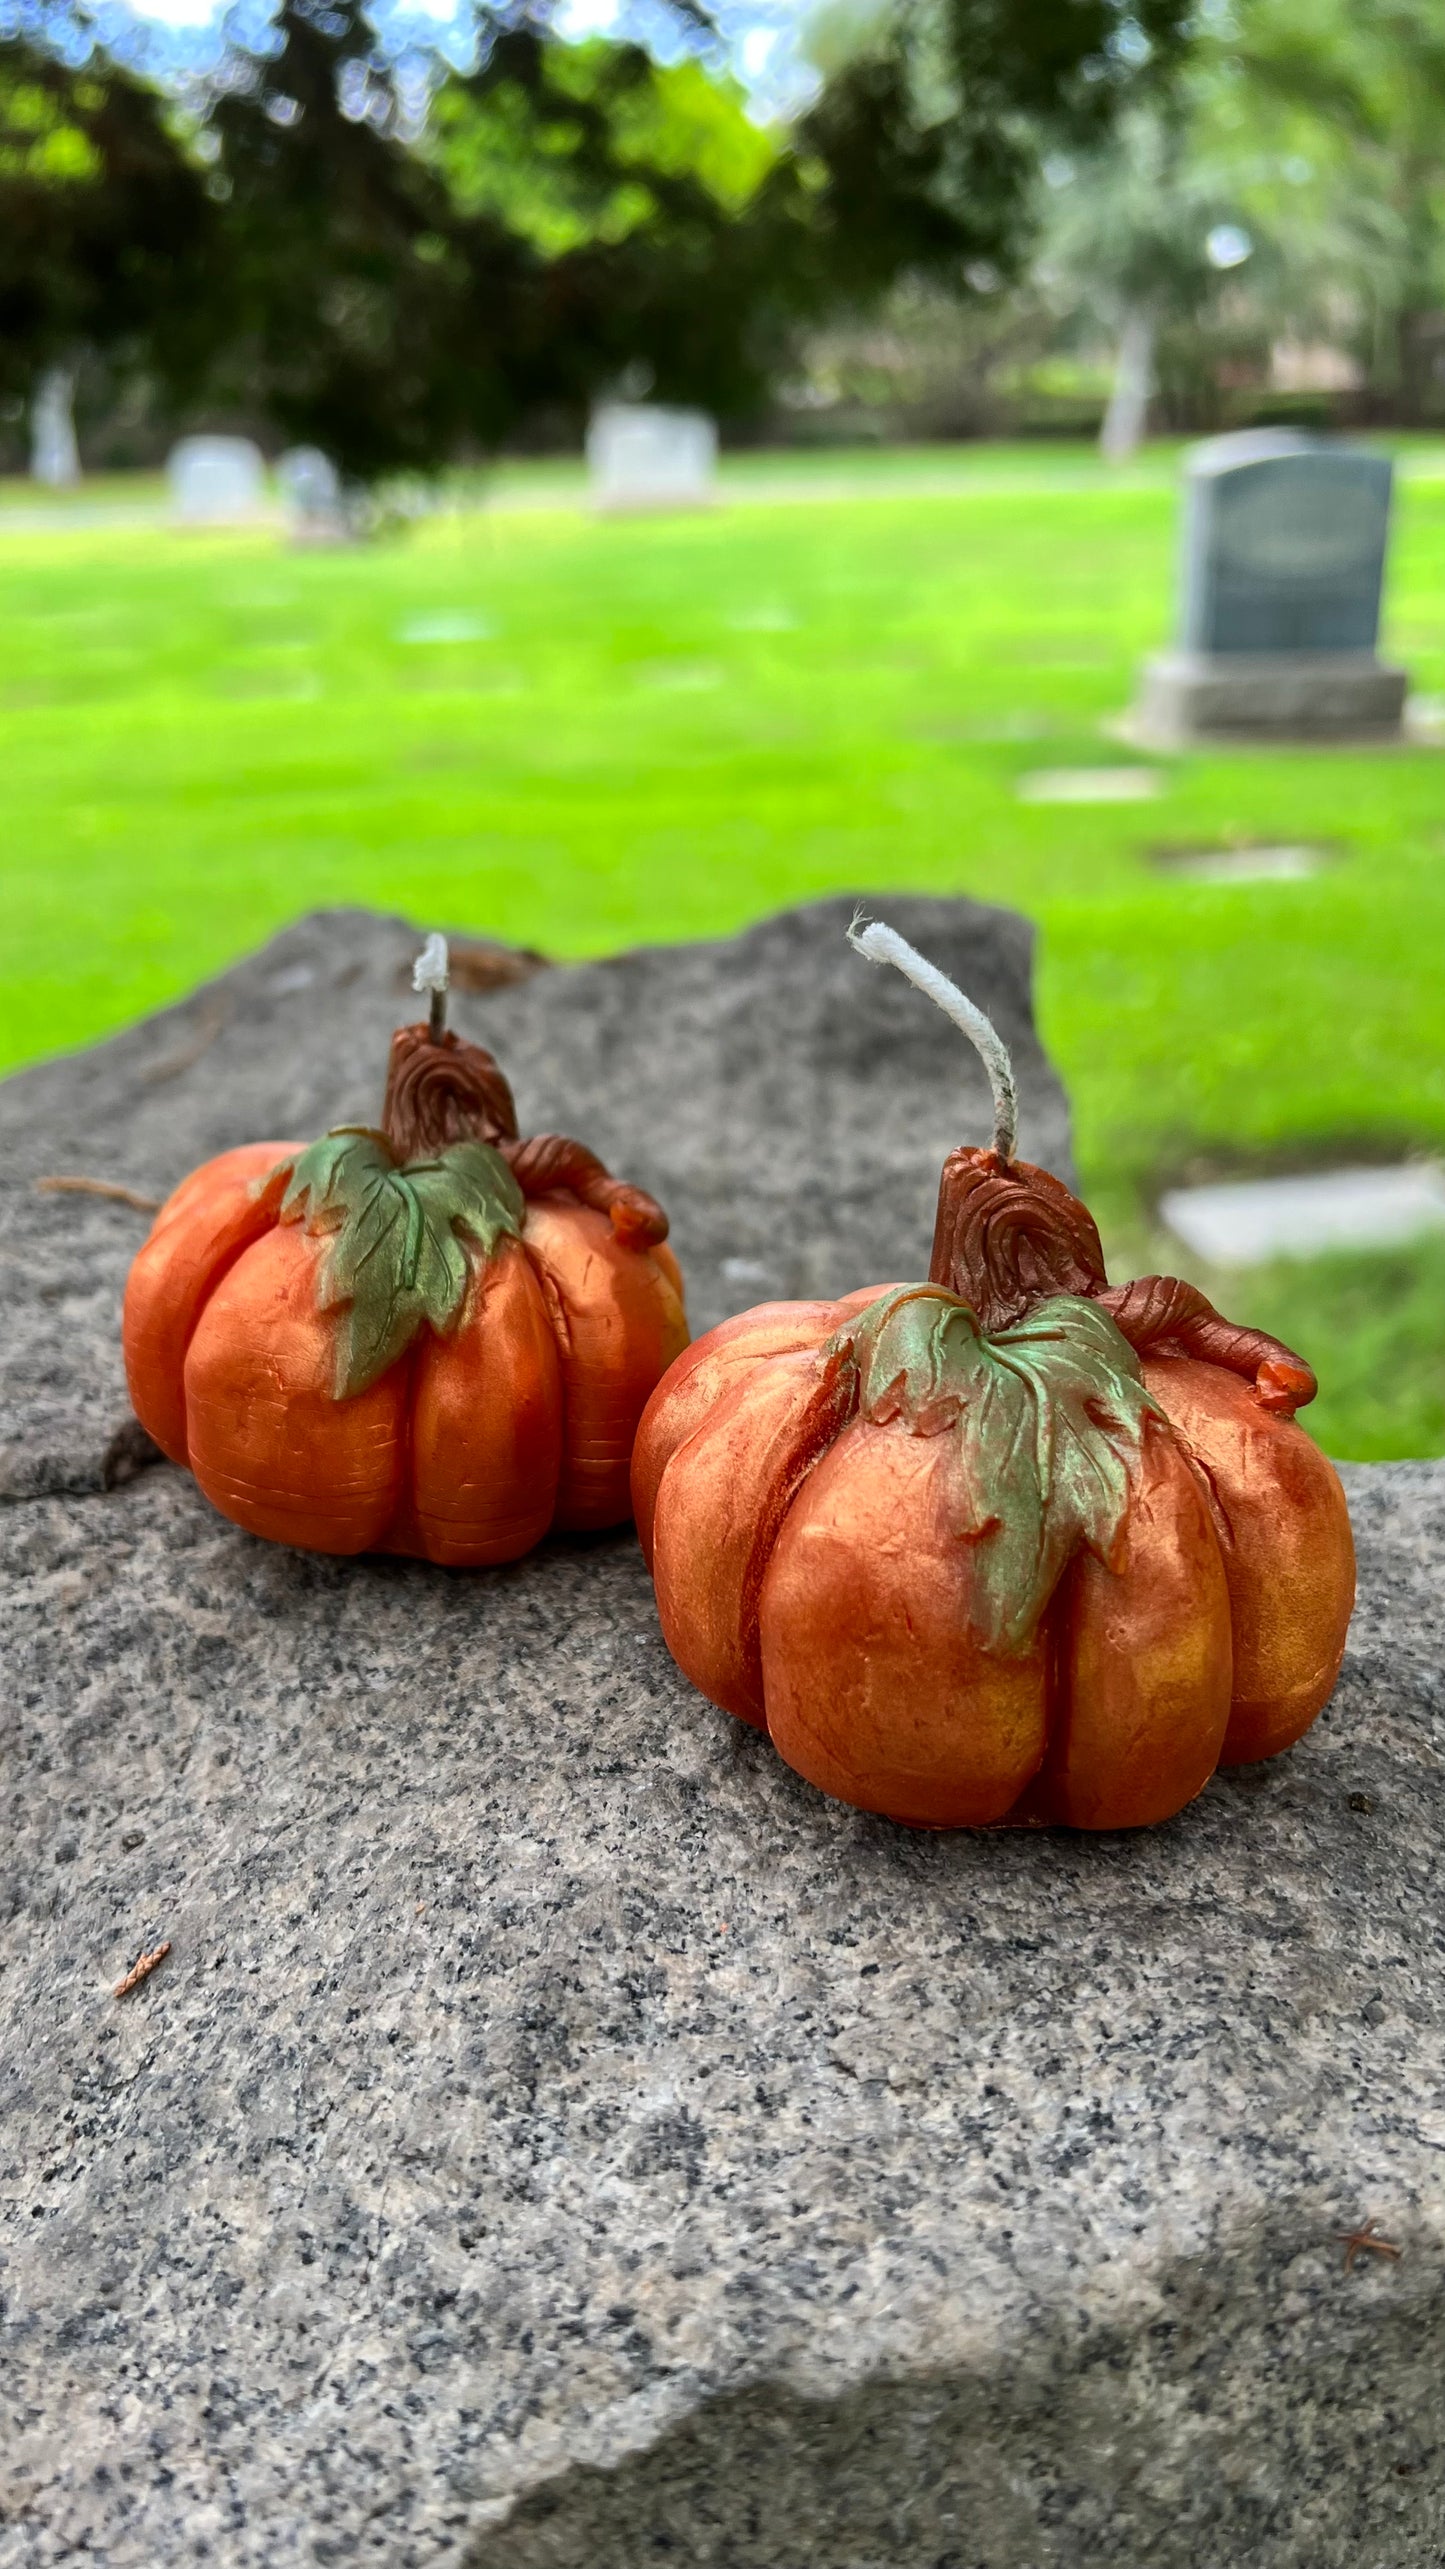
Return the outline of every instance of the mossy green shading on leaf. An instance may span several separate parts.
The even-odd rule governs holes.
[[[318,1291],[321,1309],[345,1308],[337,1340],[336,1397],[346,1398],[367,1389],[405,1352],[423,1323],[443,1336],[456,1324],[464,1305],[471,1265],[462,1242],[471,1240],[488,1260],[503,1240],[521,1234],[522,1195],[503,1158],[484,1143],[462,1142],[427,1160],[399,1166],[383,1136],[365,1129],[338,1129],[306,1148],[295,1162],[281,1207],[282,1221],[304,1221],[308,1233],[330,1236]]]
[[[914,1435],[955,1434],[969,1518],[958,1532],[978,1545],[970,1611],[984,1648],[1005,1653],[1026,1648],[1070,1558],[1082,1545],[1107,1563],[1115,1549],[1130,1501],[1146,1420],[1162,1416],[1143,1383],[1137,1358],[1105,1311],[1080,1296],[1055,1296],[1009,1330],[987,1336],[967,1303],[940,1288],[919,1285],[883,1297],[837,1335],[830,1348],[857,1365],[860,1416],[879,1425],[900,1418]]]

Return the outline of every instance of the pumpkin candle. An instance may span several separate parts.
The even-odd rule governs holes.
[[[650,1195],[613,1177],[583,1144],[560,1135],[520,1138],[511,1091],[493,1056],[446,1027],[447,947],[433,936],[414,970],[414,986],[430,995],[429,1022],[401,1027],[393,1037],[380,1127],[339,1127],[312,1144],[265,1140],[225,1152],[188,1176],[163,1205],[127,1279],[122,1336],[135,1414],[173,1462],[188,1466],[220,1512],[257,1535],[322,1552],[393,1551],[463,1566],[521,1556],[551,1529],[603,1529],[629,1517],[628,1467],[636,1424],[649,1392],[687,1340],[680,1271],[666,1243],[667,1219]]]
[[[920,1827],[1058,1823],[1103,1830],[1165,1820],[1200,1791],[1217,1766],[1273,1756],[1302,1735],[1334,1689],[1354,1597],[1353,1542],[1339,1476],[1293,1419],[1317,1388],[1310,1368],[1277,1341],[1224,1320],[1191,1284],[1158,1275],[1111,1288],[1092,1216],[1056,1177],[1014,1157],[1014,1083],[1005,1047],[981,1011],[891,930],[875,925],[850,932],[866,958],[897,965],[968,1033],[988,1068],[996,1103],[993,1147],[955,1149],[944,1162],[929,1280],[864,1288],[838,1302],[764,1304],[717,1327],[678,1358],[646,1406],[633,1459],[633,1501],[668,1643],[683,1672],[718,1705],[765,1730],[796,1771],[839,1799]]]

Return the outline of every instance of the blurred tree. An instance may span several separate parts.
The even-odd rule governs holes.
[[[1438,0],[1237,0],[1206,14],[1187,62],[1163,100],[1131,110],[1095,150],[1047,165],[1037,278],[1071,328],[1113,340],[1120,355],[1109,428],[1126,448],[1130,407],[1138,424],[1146,374],[1177,424],[1209,424],[1230,377],[1266,381],[1275,351],[1358,363],[1362,376],[1395,417],[1418,421],[1445,414],[1445,11]]]
[[[259,409],[287,439],[323,447],[350,481],[365,483],[400,468],[429,469],[453,450],[471,424],[476,362],[464,328],[469,276],[454,240],[447,192],[435,170],[409,146],[420,104],[408,90],[408,66],[385,60],[361,0],[283,0],[260,52],[232,52],[202,103],[212,198],[224,216],[226,333],[217,346],[208,389],[212,403]],[[507,237],[499,226],[493,245],[503,301],[512,283]]]
[[[817,223],[830,287],[867,298],[904,275],[938,277],[962,294],[995,291],[1002,278],[1017,272],[1031,243],[1039,161],[1053,147],[1084,144],[1106,132],[1122,106],[1141,86],[1158,84],[1181,55],[1191,0],[829,0],[812,26],[809,49],[823,79],[820,96],[798,125],[797,146],[817,174]]]
[[[513,265],[514,297],[505,344],[495,354],[514,403],[579,405],[628,378],[665,398],[692,401],[733,417],[761,401],[806,291],[809,191],[782,140],[750,123],[741,91],[694,60],[661,66],[637,45],[601,41],[562,45],[529,24],[502,31],[476,75],[449,80],[434,100],[422,148],[445,181],[454,214],[454,239],[471,277],[471,332],[477,343],[495,318],[496,232],[504,227]]]
[[[470,445],[492,446],[539,408],[577,410],[631,368],[668,395],[735,412],[759,397],[797,294],[787,253],[806,198],[793,161],[746,120],[741,94],[689,60],[664,68],[634,44],[563,44],[535,16],[486,25],[480,68],[435,81],[436,63],[385,56],[361,0],[283,0],[266,54],[231,58],[205,117],[228,242],[228,335],[212,380],[216,399],[258,403],[287,436],[322,446],[357,483],[408,468],[428,471]]]
[[[1250,139],[1263,166],[1243,173],[1242,202],[1268,206],[1287,249],[1299,299],[1320,325],[1340,330],[1342,295],[1352,303],[1356,345],[1370,375],[1400,417],[1418,421],[1445,413],[1445,9],[1439,0],[1244,0],[1221,45],[1212,120],[1233,131],[1237,151]]]
[[[1045,186],[1052,201],[1042,229],[1037,281],[1075,326],[1114,345],[1114,384],[1100,435],[1104,451],[1120,461],[1134,450],[1144,432],[1151,393],[1161,392],[1167,413],[1180,422],[1207,423],[1218,400],[1218,379],[1223,356],[1260,362],[1268,353],[1270,329],[1256,290],[1241,298],[1239,275],[1248,265],[1250,288],[1279,281],[1273,241],[1262,221],[1241,222],[1241,183],[1229,159],[1209,149],[1187,84],[1164,101],[1131,108],[1104,145],[1079,158],[1046,163]]]
[[[26,216],[28,318],[12,345],[31,347],[33,367],[65,364],[81,332],[83,295],[104,274],[102,251],[124,272],[131,301],[99,291],[84,310],[170,332],[172,376],[205,365],[205,407],[273,421],[278,433],[328,450],[350,481],[433,468],[470,444],[493,445],[531,411],[561,405],[573,413],[627,376],[735,417],[762,399],[802,319],[866,306],[899,277],[932,280],[952,292],[989,292],[1018,264],[1030,214],[1030,184],[1048,134],[1094,136],[1178,44],[1185,0],[880,0],[865,21],[832,19],[820,39],[821,87],[792,132],[761,132],[716,66],[720,47],[698,0],[668,0],[700,57],[662,65],[638,44],[561,41],[549,20],[552,0],[477,0],[478,68],[444,72],[433,38],[422,47],[367,0],[285,0],[226,21],[229,42],[219,64],[195,74],[181,125],[137,79],[93,55],[79,74],[30,45],[23,60],[41,66],[35,93],[18,82],[12,146]],[[93,124],[103,101],[136,152],[145,143],[150,194],[125,201]],[[92,219],[83,257],[64,255],[70,194]],[[85,0],[55,0],[85,39]]]
[[[1080,133],[1099,131],[1143,64],[1174,45],[1187,0],[903,0],[848,38],[794,136],[758,130],[739,91],[696,58],[664,66],[630,42],[561,42],[542,8],[479,12],[480,66],[436,83],[414,57],[387,57],[361,0],[283,0],[265,55],[236,59],[208,114],[236,263],[230,371],[290,434],[325,446],[354,478],[442,461],[468,439],[490,445],[540,407],[574,411],[625,377],[735,417],[761,402],[800,319],[879,293],[903,270],[945,274],[956,285],[1014,257],[1045,115]],[[673,0],[702,43],[709,23],[691,0]]]
[[[49,450],[56,478],[61,477],[75,371],[92,352],[117,370],[143,370],[168,382],[178,395],[199,378],[204,352],[197,326],[207,262],[214,248],[213,210],[171,107],[148,85],[95,51],[76,66],[27,33],[0,38],[0,396],[38,409],[36,448]]]

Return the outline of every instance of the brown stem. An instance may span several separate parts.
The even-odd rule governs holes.
[[[942,1171],[930,1279],[966,1299],[990,1333],[1015,1325],[1039,1302],[1057,1294],[1082,1294],[1100,1302],[1137,1354],[1190,1356],[1251,1380],[1262,1408],[1287,1417],[1316,1397],[1317,1381],[1308,1364],[1280,1341],[1224,1319],[1197,1288],[1181,1279],[1157,1276],[1109,1287],[1097,1228],[1086,1208],[1047,1170],[985,1150],[965,1148],[950,1153]]]
[[[517,1119],[510,1087],[491,1053],[446,1031],[436,1040],[427,1024],[400,1027],[393,1036],[382,1113],[382,1128],[401,1161],[430,1156],[459,1141],[473,1139],[495,1146],[517,1135]]]
[[[562,1191],[609,1215],[619,1239],[642,1248],[667,1238],[668,1220],[658,1203],[644,1191],[612,1177],[595,1154],[577,1140],[555,1135],[519,1139],[515,1108],[509,1085],[491,1053],[446,1031],[438,1041],[427,1024],[399,1028],[393,1038],[382,1115],[382,1130],[401,1162],[431,1156],[461,1140],[476,1139],[501,1151],[526,1197]]]
[[[1105,1286],[1106,1272],[1097,1229],[1087,1209],[1051,1173],[1019,1159],[1004,1160],[996,1151],[965,1147],[950,1153],[941,1175],[930,1279],[959,1294],[973,1308],[986,1331],[996,1331],[1014,1325],[1038,1302],[1057,1294],[1092,1295]]]

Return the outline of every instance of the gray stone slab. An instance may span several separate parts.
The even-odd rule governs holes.
[[[1401,739],[1408,680],[1404,670],[1365,653],[1295,653],[1207,655],[1185,649],[1152,655],[1144,664],[1138,703],[1129,720],[1129,735],[1142,746],[1177,747],[1198,740],[1301,740],[1315,742],[1389,743]]]
[[[243,437],[198,435],[184,438],[172,449],[165,466],[175,522],[190,526],[224,525],[249,522],[265,511],[267,500],[264,456],[252,440]]]
[[[940,1159],[957,1140],[986,1141],[992,1126],[984,1073],[955,1032],[897,978],[861,963],[844,940],[853,904],[839,898],[780,916],[728,942],[648,950],[453,997],[457,1030],[493,1046],[509,1073],[527,1129],[573,1131],[669,1207],[696,1330],[769,1295],[819,1292],[927,1269]],[[306,919],[188,1000],[87,1053],[50,1062],[0,1085],[0,1268],[8,1325],[0,1351],[0,1496],[96,1490],[134,1466],[116,1332],[124,1277],[145,1222],[126,1207],[85,1196],[36,1194],[36,1177],[81,1172],[159,1197],[202,1158],[247,1139],[309,1137],[333,1124],[377,1115],[391,1028],[416,1014],[408,977],[420,931],[402,921],[340,911]],[[1070,1140],[1064,1096],[1032,1030],[1030,927],[1015,915],[963,900],[888,899],[886,913],[996,1016],[1020,1068],[1023,1152],[1068,1177]]]
[[[296,1557],[236,1534],[168,1469],[105,1497],[44,1499],[0,1509],[7,1795],[0,1889],[7,2032],[0,2064],[0,2562],[8,2569],[368,2562],[417,2569],[629,2569],[658,2557],[723,2569],[1236,2569],[1436,2569],[1445,2537],[1440,2371],[1445,2348],[1445,2030],[1440,1849],[1445,1838],[1445,1467],[1351,1471],[1363,1598],[1339,1695],[1290,1757],[1219,1779],[1177,1823],[1129,1838],[913,1835],[813,1795],[758,1738],[692,1696],[666,1657],[633,1541],[555,1547],[493,1575]],[[1345,2265],[1337,2234],[1373,2219],[1403,2254]],[[111,1982],[160,1936],[173,1952],[142,1990],[117,2004]]]

